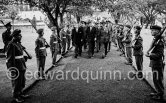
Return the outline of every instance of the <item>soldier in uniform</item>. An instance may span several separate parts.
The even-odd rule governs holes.
[[[88,52],[88,57],[90,58],[94,56],[95,42],[96,28],[93,26],[92,21],[86,31],[87,35],[87,39],[88,45],[89,46],[88,49],[89,49]]]
[[[125,51],[127,62],[124,63],[127,65],[132,65],[132,61],[133,63],[132,58],[132,40],[131,27],[130,25],[126,25],[126,30],[127,28],[124,40],[122,41],[125,45]]]
[[[67,36],[66,30],[67,30],[65,26],[62,26],[60,33],[60,37],[62,41],[61,43],[62,47],[62,56],[64,56],[66,51],[66,46],[67,40],[66,36]]]
[[[143,40],[141,36],[140,37],[141,27],[139,26],[135,26],[134,29],[135,37],[132,43],[134,44],[132,44],[133,52],[133,56],[135,56],[135,60],[138,72],[138,77],[141,78],[142,78],[143,74],[142,75],[143,65],[143,43],[142,45],[143,41]]]
[[[4,32],[3,31],[2,37],[4,45],[3,53],[4,52],[6,51],[6,48],[8,44],[12,39],[11,32],[11,28],[12,26],[10,22],[8,23],[4,26],[8,29]]]
[[[80,25],[78,24],[76,24],[72,31],[72,40],[75,47],[75,56],[73,57],[77,58],[78,54],[80,57],[82,53],[82,48],[83,34],[83,28],[78,26]]]
[[[56,31],[56,27],[52,27],[51,29],[52,31],[52,35],[50,37],[50,48],[52,56],[52,65],[53,67],[57,65],[56,62],[56,60],[59,48],[58,39],[58,37]]]
[[[27,56],[23,56],[23,49],[24,49],[26,48],[21,45],[21,40],[22,36],[21,34],[21,30],[17,29],[13,31],[12,37],[13,37],[12,41],[10,41],[7,47],[6,53],[7,55],[7,62],[6,64],[9,71],[10,73],[11,71],[11,77],[10,79],[12,80],[13,94],[14,101],[17,101],[15,102],[20,103],[24,101],[24,99],[28,97],[28,95],[24,95],[23,93],[23,89],[25,86],[25,79],[26,81],[25,75],[26,69],[26,65],[25,61],[26,62],[28,58]]]
[[[69,25],[67,25],[67,31],[66,29],[67,36],[66,34],[67,44],[67,50],[69,50],[71,45],[71,28],[70,30]]]
[[[152,36],[154,36],[154,38],[152,42],[152,46],[147,52],[146,56],[150,58],[150,67],[152,68],[153,76],[153,80],[156,91],[156,93],[152,93],[149,95],[153,98],[151,99],[159,100],[163,99],[164,91],[163,77],[164,67],[164,42],[163,37],[159,34],[161,34],[161,27],[156,25],[150,27]],[[150,52],[151,50],[151,54]]]
[[[37,61],[38,71],[39,75],[39,79],[44,79],[44,74],[45,62],[47,54],[46,49],[48,47],[48,43],[47,45],[45,38],[43,37],[44,33],[43,29],[38,29],[37,33],[38,33],[39,36],[38,37],[35,42],[36,48],[35,46],[35,50]]]

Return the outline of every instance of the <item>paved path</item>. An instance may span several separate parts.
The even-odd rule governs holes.
[[[100,57],[100,53],[96,54],[94,58],[90,59],[87,58],[87,54],[83,53],[82,57],[80,57],[77,59],[73,58],[73,52],[71,52],[66,56],[69,56],[65,58],[60,62],[60,66],[55,68],[51,71],[49,73],[53,76],[48,79],[40,82],[35,85],[33,89],[28,92],[31,96],[31,98],[27,100],[27,102],[25,103],[158,103],[155,101],[151,100],[148,94],[152,92],[152,91],[148,85],[143,81],[136,79],[131,80],[133,71],[132,67],[125,65],[124,62],[125,61],[123,57],[119,57],[120,52],[119,54],[116,50],[112,50],[105,59],[101,59]],[[85,78],[89,72],[89,80],[85,79]],[[122,73],[121,74],[121,78],[120,78],[118,73]],[[103,74],[107,72],[108,73],[106,76]],[[73,72],[73,77],[75,78],[72,78],[72,73],[70,72]],[[116,74],[114,75],[115,72],[119,72]],[[128,75],[129,71],[130,73],[129,77]],[[112,80],[110,77],[111,74]],[[54,77],[53,75],[54,72]]]

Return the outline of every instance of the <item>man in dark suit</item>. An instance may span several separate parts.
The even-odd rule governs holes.
[[[83,32],[83,27],[79,26],[79,24],[76,24],[72,31],[72,40],[74,44],[75,48],[75,57],[76,59],[78,55],[81,56],[82,50],[82,46]]]
[[[154,46],[150,48],[147,52],[146,56],[150,58],[150,66],[152,69],[153,76],[153,80],[156,91],[156,93],[152,93],[149,95],[153,98],[152,99],[158,100],[162,100],[163,99],[164,91],[163,77],[165,76],[163,75],[164,69],[164,40],[162,36],[160,35],[161,31],[161,27],[160,27],[156,25],[150,27],[152,36],[154,36],[153,42],[152,42]],[[148,52],[151,51],[151,53]],[[151,49],[152,48],[154,49]]]
[[[93,57],[94,55],[95,42],[96,28],[92,25],[94,24],[90,23],[88,28],[87,29],[86,34],[87,32],[87,40],[89,48],[88,47],[89,51],[88,49],[88,54],[89,58]]]
[[[11,28],[12,26],[10,22],[5,25],[5,26],[7,30],[4,32],[3,31],[2,37],[4,45],[3,53],[4,52],[5,52],[8,44],[12,39],[11,32]]]
[[[137,76],[138,74],[138,78],[142,78],[143,74],[142,75],[143,63],[143,43],[142,45],[143,41],[143,40],[141,36],[140,37],[141,27],[139,26],[135,26],[134,30],[135,34],[135,37],[132,43],[134,44],[132,44],[133,52],[133,56],[135,56],[135,60],[138,72]]]

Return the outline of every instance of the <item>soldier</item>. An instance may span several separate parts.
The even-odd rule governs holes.
[[[61,42],[62,48],[62,56],[64,56],[66,51],[66,46],[67,40],[66,36],[67,36],[66,30],[67,30],[65,26],[62,26],[60,33],[60,39],[63,41]]]
[[[12,41],[10,41],[7,47],[6,53],[7,55],[7,60],[6,64],[8,69],[11,73],[11,77],[13,90],[13,95],[14,101],[17,101],[15,102],[19,103],[23,102],[25,98],[29,97],[28,95],[24,95],[23,93],[23,89],[25,86],[25,79],[26,81],[25,74],[26,70],[27,66],[26,68],[26,63],[24,62],[26,62],[28,58],[27,56],[23,56],[23,49],[24,49],[26,48],[21,45],[21,40],[22,36],[21,34],[21,30],[17,29],[13,31],[12,37],[13,37]]]
[[[12,39],[11,32],[11,28],[12,26],[10,22],[8,23],[4,26],[8,29],[4,32],[3,31],[2,37],[4,45],[3,53],[4,52],[5,53],[6,52],[6,48],[8,44]]]
[[[163,99],[164,91],[163,77],[164,67],[164,41],[162,36],[161,35],[161,27],[156,25],[150,27],[152,36],[154,36],[153,43],[152,41],[152,46],[147,52],[146,56],[150,58],[150,67],[152,68],[153,76],[153,80],[156,91],[156,93],[152,93],[149,95],[153,98],[151,99],[159,100]],[[148,52],[151,51],[151,53]],[[152,47],[152,51],[151,49]]]
[[[53,67],[57,66],[56,61],[57,56],[59,48],[58,39],[58,37],[56,31],[56,27],[52,27],[51,29],[52,31],[52,35],[50,37],[50,48],[52,56],[52,67]]]
[[[124,40],[121,42],[125,43],[125,51],[127,62],[124,63],[127,65],[132,65],[132,61],[133,63],[132,58],[132,40],[131,27],[130,25],[126,25],[126,34]]]
[[[141,27],[139,26],[135,26],[134,28],[135,38],[134,38],[132,46],[133,50],[133,56],[135,56],[135,60],[138,72],[138,77],[141,78],[142,78],[143,74],[142,75],[143,65],[143,43],[142,45],[143,40],[141,36],[140,37]]]
[[[71,28],[70,30],[69,25],[67,25],[67,31],[66,29],[67,36],[66,34],[67,44],[67,50],[69,50],[71,45]]]
[[[119,40],[119,45],[121,53],[120,56],[125,55],[125,51],[123,42],[122,41],[124,38],[124,31],[123,33],[124,26],[122,24],[120,27],[120,32],[118,36]]]
[[[92,23],[91,21],[89,26],[89,28],[88,26],[86,33],[87,33],[87,37],[88,47],[89,45],[88,50],[89,48],[88,52],[88,56],[89,58],[94,57],[95,41],[96,29]]]
[[[82,53],[82,48],[83,34],[83,28],[78,26],[80,25],[78,24],[76,24],[72,31],[72,40],[74,44],[75,48],[75,56],[73,57],[77,58],[78,54],[80,57]]]
[[[36,48],[35,46],[35,50],[37,61],[38,71],[39,75],[39,79],[44,79],[44,74],[45,62],[47,54],[46,49],[48,47],[49,47],[47,43],[46,42],[45,38],[43,37],[44,33],[43,29],[38,29],[37,34],[38,32],[38,37],[35,42]]]

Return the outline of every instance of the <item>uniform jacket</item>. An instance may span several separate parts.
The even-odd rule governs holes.
[[[58,36],[53,34],[50,36],[50,47],[51,51],[55,51],[58,50],[59,45],[58,44]]]
[[[77,45],[78,44],[82,43],[83,36],[84,34],[83,27],[79,27],[77,31],[75,27],[74,27],[72,31],[72,37],[73,43]]]
[[[136,37],[135,38],[133,41],[134,45],[133,43],[133,56],[138,56],[143,55],[143,43],[142,45],[143,41],[143,40],[141,36],[139,35],[140,36]]]
[[[104,28],[101,28],[100,34],[101,40],[99,41],[104,42],[109,42],[110,38],[109,30],[104,30]]]
[[[47,56],[46,47],[46,43],[45,45],[46,41],[45,38],[41,37],[40,38],[38,37],[35,42],[36,46],[35,50],[36,56],[37,58],[45,56]]]
[[[125,42],[125,47],[132,47],[132,34],[130,33],[128,34],[127,34],[123,41],[124,44]]]
[[[62,41],[66,40],[67,33],[62,29],[60,32],[60,37]]]
[[[15,67],[20,71],[26,70],[26,66],[24,57],[18,59],[17,57],[19,56],[23,56],[23,49],[21,45],[21,43],[17,42],[12,42],[14,41],[10,42],[7,48],[7,53],[6,51],[7,55],[7,63],[6,61],[7,67],[8,69],[12,67]]]
[[[95,41],[96,29],[95,27],[92,27],[90,31],[90,27],[88,27],[86,31],[87,37],[87,41],[90,42],[94,42]]]
[[[156,42],[154,43],[155,47],[152,51],[150,55],[150,67],[153,67],[151,68],[156,67],[162,67],[163,66],[163,62],[164,50],[164,39],[162,38],[160,39]]]

